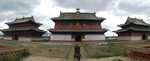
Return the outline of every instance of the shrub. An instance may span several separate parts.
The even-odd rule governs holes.
[[[18,49],[20,48],[12,50],[8,50],[1,52],[0,53],[0,61],[19,61],[24,57],[28,56],[29,54],[27,50],[25,49]]]

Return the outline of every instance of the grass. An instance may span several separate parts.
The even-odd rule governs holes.
[[[0,45],[5,45],[15,47],[20,48],[18,47],[23,47],[20,42],[18,42],[15,40],[0,40]]]
[[[87,52],[86,56],[87,55],[86,57],[89,58],[100,58],[107,57],[120,56],[125,56],[126,54],[126,47],[120,44],[116,44],[110,43],[108,45],[102,46],[98,46],[84,45],[83,49]],[[85,53],[84,54],[85,56]]]
[[[69,56],[69,52],[72,52],[72,46],[58,45],[51,45],[45,44],[42,42],[38,43],[40,42],[36,43],[28,43],[24,46],[27,48],[28,48],[31,54],[31,55],[42,56],[52,57],[63,58],[67,58]]]
[[[73,45],[51,45],[45,44],[41,42],[37,43],[26,43],[28,44],[24,47],[27,47],[30,51],[31,55],[41,56],[54,57],[61,58],[65,58],[69,61],[72,61],[73,59],[74,54],[74,50]],[[106,45],[101,46],[99,45],[90,45],[82,43],[81,43],[80,47],[81,51],[80,49],[81,53],[81,58],[101,58],[106,57],[121,56],[125,56],[126,54],[126,47],[123,45],[119,43],[120,44],[116,43],[118,44],[114,43],[110,43]]]
[[[23,58],[27,56],[28,55],[28,51],[25,49],[24,48],[20,43],[21,42],[18,42],[14,40],[0,40],[0,45],[8,47],[11,47],[9,48],[4,48],[4,49],[0,51],[0,61],[21,61],[22,59]]]
[[[31,43],[33,42],[29,43],[20,43],[15,41],[0,41],[0,44],[11,45],[15,45],[16,47],[16,45],[20,46],[20,44],[22,44],[24,47],[29,49],[31,55],[38,56],[54,57],[59,58],[65,58],[66,60],[67,61],[73,61],[74,51],[74,45],[55,45],[47,44],[47,42],[35,42]],[[80,45],[81,53],[81,58],[101,58],[106,57],[121,56],[126,56],[126,51],[128,46],[139,46],[143,45],[142,46],[147,44],[148,46],[149,44],[148,42],[144,43],[145,42],[141,43],[134,43],[136,42],[132,43],[120,42],[118,43],[108,42],[108,44],[102,45],[94,45],[81,43]]]

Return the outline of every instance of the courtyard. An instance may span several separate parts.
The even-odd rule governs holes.
[[[1,42],[0,44],[2,45],[13,46],[17,48],[23,47],[24,48],[28,49],[29,55],[29,56],[22,59],[21,61],[73,61],[74,59],[74,47],[77,43],[80,47],[81,61],[111,61],[115,59],[120,59],[124,61],[128,61],[130,60],[127,55],[127,51],[129,47],[138,47],[149,46],[150,42],[129,42],[125,41],[127,42],[122,41],[110,42],[98,42],[94,43],[88,42],[80,42],[76,43],[72,42],[60,42],[62,43],[54,42],[22,42],[12,41],[8,41],[2,40],[4,41],[0,41]]]

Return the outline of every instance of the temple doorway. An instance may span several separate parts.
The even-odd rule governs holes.
[[[81,42],[82,40],[82,36],[80,35],[75,35],[75,41],[77,42]]]
[[[14,35],[13,38],[13,40],[18,40],[18,35]]]
[[[142,35],[142,40],[147,40],[147,35],[145,34]]]

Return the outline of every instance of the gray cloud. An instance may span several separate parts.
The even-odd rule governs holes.
[[[39,4],[39,0],[0,0],[0,21],[6,21],[4,22],[12,21],[17,17],[23,16],[30,15],[30,14],[34,8],[35,7],[37,7],[35,6]]]
[[[113,6],[117,0],[54,0],[55,4],[58,6],[64,7],[67,8],[79,8],[87,10],[94,10],[98,11],[101,10],[105,10],[111,7],[113,7]]]
[[[121,0],[119,4],[118,3],[118,8],[122,10],[126,11],[131,14],[140,14],[149,15],[150,13],[150,4],[149,6],[150,2],[142,0],[141,1],[139,0],[132,1],[132,0],[131,1]]]
[[[0,12],[9,12],[9,11],[13,12],[17,14],[29,14],[34,7],[38,4],[39,4],[39,1],[37,0],[0,0]]]
[[[108,12],[112,10],[113,13],[109,15],[114,15],[115,17],[117,13],[119,17],[120,16],[131,16],[129,15],[134,14],[141,15],[139,14],[145,15],[149,15],[150,13],[150,6],[149,4],[150,2],[146,0],[145,1],[143,0],[133,0],[135,1],[129,0],[53,0],[54,2],[54,6],[52,7],[62,7],[66,9],[73,8],[73,9],[75,8],[79,8],[89,11],[93,10],[98,11],[108,11]],[[25,16],[29,15],[30,17],[30,14],[35,7],[40,4],[39,0],[0,0],[0,21],[2,21],[6,20],[4,21],[8,20],[6,21],[12,20],[19,16]],[[104,28],[113,29],[117,29],[116,26],[113,26],[109,24],[105,24],[109,26],[103,26]],[[41,20],[45,19],[45,23],[46,21],[46,20],[50,21],[48,20],[50,19],[46,19],[41,16],[39,17],[37,17]],[[121,12],[124,11],[128,13]],[[124,20],[119,20],[122,21]],[[44,25],[44,20],[43,23]]]

